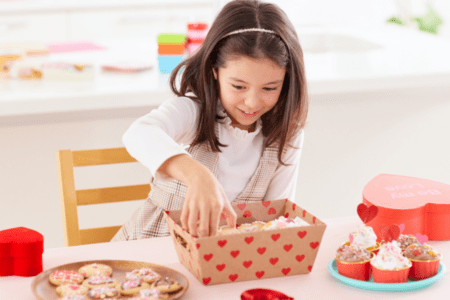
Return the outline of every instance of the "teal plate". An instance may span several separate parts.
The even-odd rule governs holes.
[[[344,283],[355,287],[370,290],[380,291],[399,292],[415,290],[421,289],[425,287],[430,285],[436,281],[442,278],[446,271],[445,265],[441,261],[439,268],[438,273],[434,276],[430,278],[422,280],[416,281],[409,280],[405,283],[392,284],[380,283],[374,283],[372,278],[368,281],[363,281],[357,280],[343,276],[339,274],[337,268],[336,262],[333,258],[328,264],[328,270],[332,276]]]

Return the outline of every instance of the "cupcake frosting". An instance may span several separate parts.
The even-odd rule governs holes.
[[[358,262],[367,261],[371,258],[371,254],[367,249],[363,248],[360,247],[356,245],[351,245],[349,246],[345,244],[338,248],[338,249],[336,253],[336,259],[343,262]]]
[[[441,258],[441,254],[437,253],[432,247],[426,244],[421,245],[419,244],[414,244],[407,247],[404,252],[403,255],[411,259],[423,261],[432,260],[436,260]]]
[[[374,267],[385,270],[390,270],[399,269],[411,266],[411,262],[404,256],[402,255],[402,251],[399,245],[396,241],[392,241],[384,244],[380,247],[379,251],[376,256],[372,258],[371,263]]]
[[[409,246],[413,244],[420,244],[416,237],[413,235],[405,235],[401,234],[397,240],[401,249],[404,250]]]
[[[367,249],[368,248],[373,247],[377,245],[377,237],[372,228],[372,227],[363,225],[358,227],[357,231],[351,233],[352,239],[350,243]]]

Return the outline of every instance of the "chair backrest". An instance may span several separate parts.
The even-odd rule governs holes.
[[[93,166],[111,164],[136,162],[136,160],[129,155],[125,148],[111,148],[107,149],[83,150],[74,151],[68,150],[61,150],[57,152],[57,161],[63,224],[65,245],[71,246],[107,242],[109,242],[117,232],[121,226],[116,226],[84,229],[80,230],[79,226],[77,206],[96,204],[138,200],[147,198],[150,191],[150,185],[148,184],[93,189],[75,190],[74,167]]]

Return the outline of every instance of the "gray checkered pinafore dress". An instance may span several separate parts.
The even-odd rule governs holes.
[[[183,183],[175,179],[169,180],[155,180],[152,177],[151,184],[151,190],[148,197],[144,203],[131,217],[116,234],[111,241],[118,241],[142,239],[154,237],[166,236],[170,235],[168,227],[164,218],[164,211],[169,210],[182,210],[187,186]],[[278,152],[278,147],[266,147],[263,151],[257,169],[244,189],[238,196],[235,201],[240,202],[262,201],[265,195],[271,179],[279,164],[277,156]],[[202,143],[188,150],[192,157],[207,167],[218,178],[218,165],[219,153],[208,150],[211,148],[206,143]],[[219,136],[218,124],[216,122],[215,131],[217,136]]]

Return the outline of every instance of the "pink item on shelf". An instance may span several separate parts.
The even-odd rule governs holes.
[[[67,43],[49,44],[48,46],[50,54],[51,53],[60,53],[71,52],[88,51],[101,50],[105,50],[108,48],[93,43],[91,42],[65,42]]]

